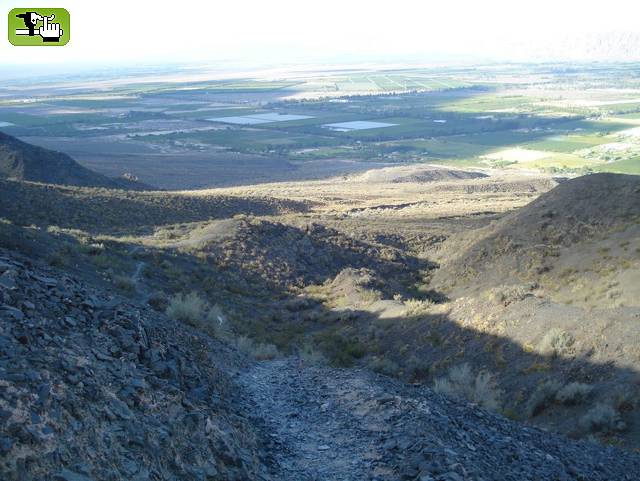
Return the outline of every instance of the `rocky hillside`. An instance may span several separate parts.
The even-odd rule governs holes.
[[[172,247],[191,247],[207,254],[208,258],[222,269],[233,269],[246,275],[253,274],[280,288],[303,287],[313,284],[320,284],[335,277],[345,267],[361,268],[372,268],[390,280],[401,277],[410,270],[415,270],[419,264],[418,260],[404,254],[402,249],[378,243],[360,241],[343,233],[314,222],[302,223],[286,223],[270,220],[243,216],[238,218],[214,222],[189,231],[185,239],[172,243]]]
[[[0,476],[3,480],[88,481],[129,479],[139,481],[170,480],[251,480],[294,481],[312,479],[351,481],[366,479],[384,481],[407,480],[460,481],[549,479],[603,481],[633,481],[640,471],[640,456],[586,442],[577,442],[529,427],[524,427],[471,405],[444,398],[425,387],[410,386],[366,371],[329,369],[300,359],[282,359],[256,363],[237,353],[234,349],[134,303],[100,291],[63,272],[41,266],[4,249],[0,253]]]
[[[66,154],[50,150],[23,142],[16,138],[0,132],[0,178],[7,178],[52,184],[129,189],[139,190],[149,187],[126,178],[113,179],[92,171],[82,166]]]
[[[244,361],[225,346],[159,314],[103,292],[96,291],[67,275],[31,264],[29,260],[0,250],[0,478],[8,481],[41,480],[87,481],[96,480],[236,480],[261,479],[260,453],[253,427],[239,414],[231,400],[234,394],[230,376]]]

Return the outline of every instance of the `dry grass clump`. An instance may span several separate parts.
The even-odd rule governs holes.
[[[498,390],[491,374],[487,372],[481,372],[475,375],[468,363],[452,367],[449,371],[446,377],[436,379],[434,386],[435,391],[450,397],[466,400],[477,404],[487,410],[496,411],[500,410],[500,396],[501,392]]]
[[[170,298],[165,312],[167,316],[177,321],[183,322],[187,324],[202,330],[216,337],[225,337],[229,332],[229,327],[225,316],[221,309],[216,305],[210,306],[208,302],[200,297],[197,293],[193,292],[186,295],[180,293]]]

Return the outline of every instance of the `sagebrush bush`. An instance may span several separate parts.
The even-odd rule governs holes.
[[[415,299],[408,299],[404,301],[404,305],[406,308],[406,316],[416,316],[424,314],[428,312],[430,307],[433,305],[433,302],[429,300]]]
[[[529,286],[513,285],[502,285],[489,290],[489,297],[492,302],[504,305],[505,307],[512,303],[525,299],[527,296],[531,295]]]
[[[180,293],[170,298],[166,311],[167,316],[175,320],[186,323],[195,327],[200,327],[205,319],[208,311],[208,305],[206,301],[201,298],[197,293],[193,292],[186,295]]]
[[[246,336],[241,336],[236,341],[236,347],[242,352],[253,357],[258,360],[266,360],[273,359],[279,356],[279,352],[276,346],[272,344],[260,343],[255,343],[253,340]]]
[[[591,385],[577,382],[573,382],[566,385],[557,392],[555,398],[557,402],[567,405],[574,405],[579,404],[587,400],[593,389]]]
[[[525,409],[525,414],[528,419],[535,416],[541,412],[551,403],[555,400],[558,393],[562,388],[562,383],[555,380],[548,380],[536,387],[526,404]]]
[[[375,372],[389,376],[397,376],[401,369],[399,365],[393,361],[387,358],[381,357],[376,357],[368,363],[369,368]]]
[[[434,386],[434,390],[449,397],[468,400],[488,410],[497,411],[500,409],[500,391],[498,390],[491,374],[487,372],[480,372],[475,376],[469,364],[465,363],[451,368],[446,377],[436,379]]]
[[[626,424],[621,418],[617,410],[610,403],[598,403],[584,415],[583,415],[579,421],[579,425],[583,430],[591,432],[618,432],[626,430]]]
[[[544,335],[539,345],[539,350],[544,354],[555,356],[565,355],[569,353],[575,341],[574,337],[570,334],[558,328],[552,328]]]
[[[168,305],[168,301],[166,295],[162,292],[155,292],[147,299],[147,304],[157,311],[160,312],[166,311]]]
[[[231,328],[227,319],[223,311],[218,305],[210,306],[208,302],[200,297],[197,293],[193,292],[187,295],[178,294],[170,298],[167,306],[165,312],[167,316],[175,320],[186,323],[203,331],[214,337],[225,339],[231,338]]]
[[[328,362],[325,356],[310,343],[305,343],[300,349],[298,353],[299,357],[310,364],[323,365],[327,364]]]
[[[120,290],[127,293],[133,293],[135,290],[135,284],[133,280],[129,277],[122,275],[113,275],[113,281],[114,285]]]

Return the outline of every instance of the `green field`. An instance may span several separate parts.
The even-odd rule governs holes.
[[[588,170],[638,172],[636,152],[640,138],[626,135],[621,141],[616,134],[640,125],[640,101],[632,94],[615,88],[637,84],[632,69],[610,67],[595,70],[587,67],[571,75],[574,86],[569,95],[565,89],[567,79],[543,66],[520,68],[506,66],[501,69],[482,68],[340,71],[277,79],[244,79],[172,82],[152,81],[142,84],[119,83],[96,90],[80,87],[64,91],[42,87],[37,95],[21,96],[19,89],[0,84],[0,122],[12,123],[1,130],[26,139],[64,139],[64,145],[101,145],[99,155],[107,156],[144,150],[165,152],[204,151],[251,153],[291,161],[343,159],[394,162],[432,162],[502,168],[559,169],[568,173]],[[241,125],[210,121],[214,118],[259,114],[270,113],[305,115],[311,118]],[[388,127],[343,131],[330,130],[324,125],[352,121],[364,121],[396,124]],[[519,149],[537,152],[535,162],[515,159],[487,161],[486,154]],[[596,148],[617,142],[615,154],[599,153]]]

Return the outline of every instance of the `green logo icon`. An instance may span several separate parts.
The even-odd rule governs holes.
[[[63,8],[14,8],[9,12],[8,19],[8,38],[10,43],[15,46],[64,46],[69,42],[70,36],[70,16],[68,11]]]

